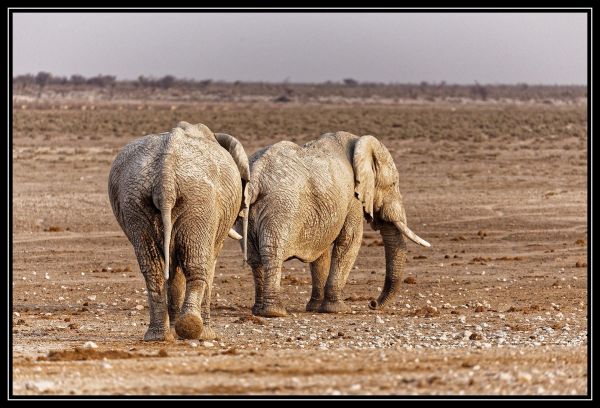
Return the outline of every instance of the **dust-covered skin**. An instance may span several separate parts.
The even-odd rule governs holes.
[[[350,312],[350,308],[344,303],[342,291],[359,250],[363,233],[363,213],[376,230],[381,230],[386,256],[386,275],[385,284],[379,299],[371,302],[372,309],[384,306],[400,288],[406,257],[406,245],[403,238],[403,233],[419,244],[430,246],[407,227],[405,213],[399,188],[399,175],[389,151],[373,136],[360,137],[346,132],[338,132],[323,135],[318,139],[300,146],[288,141],[280,142],[261,150],[250,157],[251,179],[249,191],[249,246],[248,261],[253,271],[255,286],[255,303],[252,310],[255,315],[270,317],[286,316],[286,310],[280,299],[281,268],[284,261],[294,258],[311,264],[312,294],[305,310],[332,313]]]
[[[12,382],[14,394],[195,395],[229,394],[370,395],[581,395],[588,392],[588,330],[587,123],[585,106],[561,104],[441,103],[414,105],[208,103],[177,106],[153,100],[153,106],[112,102],[92,109],[86,100],[76,107],[38,109],[31,105],[13,110]],[[281,295],[290,316],[267,319],[250,315],[254,300],[254,283],[250,267],[242,267],[239,243],[227,238],[215,267],[210,317],[218,338],[212,341],[178,340],[168,343],[142,341],[149,324],[146,288],[132,246],[113,216],[107,190],[108,173],[115,156],[129,141],[160,129],[166,130],[187,117],[237,137],[249,155],[282,139],[302,145],[323,133],[344,129],[356,135],[376,135],[394,157],[409,226],[433,245],[430,249],[407,243],[405,276],[400,290],[382,311],[369,309],[368,301],[379,289],[386,273],[382,235],[365,224],[361,246],[344,291],[344,302],[353,310],[348,314],[323,314],[304,311],[311,294],[310,268],[296,259],[283,263]],[[74,352],[89,341],[97,344],[96,354]]]
[[[116,157],[109,173],[108,192],[114,215],[133,246],[140,269],[146,280],[150,313],[150,322],[143,340],[150,341],[173,340],[169,322],[173,322],[178,336],[189,339],[213,339],[215,335],[210,323],[210,311],[211,291],[216,258],[233,223],[240,213],[242,201],[242,180],[248,182],[248,159],[240,143],[230,135],[215,134],[203,124],[192,125],[182,121],[171,132],[143,137],[128,144]]]

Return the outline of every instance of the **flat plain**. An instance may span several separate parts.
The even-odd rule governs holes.
[[[151,103],[135,101],[15,103],[13,111],[12,158],[12,388],[13,394],[204,395],[220,394],[335,395],[580,395],[588,393],[588,270],[587,105],[583,103],[441,101],[418,103],[343,102],[197,101],[174,103],[159,100]],[[285,264],[282,285],[289,315],[284,318],[267,319],[250,316],[254,292],[251,271],[243,266],[239,243],[228,239],[217,264],[211,312],[218,339],[210,342],[177,340],[170,343],[143,343],[148,317],[145,285],[131,247],[112,214],[107,194],[108,171],[116,153],[132,139],[148,134],[168,131],[180,120],[204,124],[216,132],[231,133],[243,143],[248,155],[267,145],[285,139],[301,144],[328,132],[343,130],[359,135],[370,134],[380,138],[396,159],[409,227],[433,245],[424,249],[409,242],[405,282],[396,299],[382,311],[369,310],[368,302],[383,287],[385,262],[381,237],[366,225],[362,247],[344,292],[353,313],[340,315],[307,313],[303,310],[311,291],[309,266],[293,260]]]

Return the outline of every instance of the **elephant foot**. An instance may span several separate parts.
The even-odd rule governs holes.
[[[351,310],[351,308],[341,300],[335,302],[324,300],[320,306],[317,312],[324,313],[349,313]]]
[[[214,340],[218,337],[212,327],[208,326],[204,326],[204,327],[201,334],[199,338],[199,340]]]
[[[144,336],[144,341],[161,341],[159,342],[165,341],[169,342],[174,340],[174,337],[172,333],[169,329],[161,329],[149,328]]]
[[[252,308],[252,314],[254,315],[258,315],[259,311],[263,308],[263,304],[261,303],[255,303]]]
[[[283,317],[287,316],[287,312],[285,308],[282,304],[276,303],[278,304],[264,304],[257,307],[255,306],[252,311],[254,315],[258,316],[267,317]]]
[[[306,307],[306,311],[309,312],[316,312],[318,311],[320,306],[323,301],[323,299],[313,299],[311,298],[307,304]]]
[[[178,336],[183,339],[200,339],[203,331],[203,322],[200,316],[189,313],[183,315],[178,318],[175,324],[175,329]]]

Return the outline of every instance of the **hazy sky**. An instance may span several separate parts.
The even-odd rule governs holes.
[[[36,73],[42,70],[58,75],[82,74],[86,76],[111,73],[121,79],[135,79],[140,75],[160,77],[169,74],[185,78],[224,80],[315,82],[352,78],[363,81],[396,82],[445,81],[449,83],[504,83],[587,84],[587,22],[585,13],[485,13],[387,13],[43,13],[13,13],[13,74]]]

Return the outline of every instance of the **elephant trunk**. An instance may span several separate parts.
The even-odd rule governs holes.
[[[380,231],[383,241],[385,250],[386,268],[385,282],[381,294],[377,300],[371,300],[369,307],[372,309],[378,309],[383,308],[388,301],[396,294],[400,287],[406,259],[406,244],[402,233],[393,223],[384,222]]]

